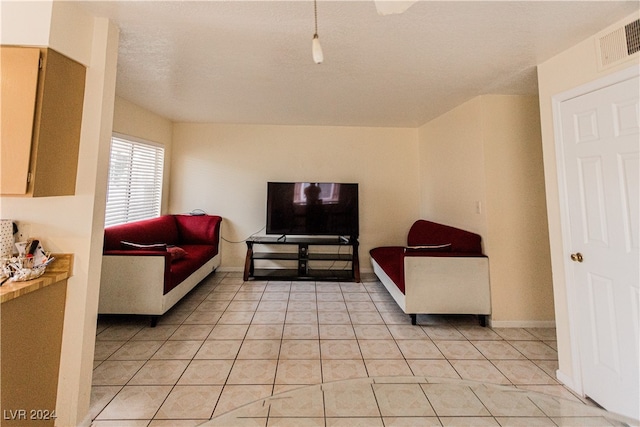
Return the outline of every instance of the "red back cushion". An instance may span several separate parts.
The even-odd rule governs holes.
[[[176,221],[181,243],[192,244],[202,244],[215,245],[218,241],[221,220],[221,216],[201,215],[174,215]]]
[[[140,244],[152,244],[157,243],[172,244],[176,244],[178,240],[178,229],[172,215],[164,215],[159,217],[130,223],[113,226],[105,228],[104,237],[104,250],[120,250],[122,241]]]
[[[459,252],[482,253],[481,236],[477,234],[449,226],[424,220],[418,220],[412,226],[408,234],[408,246],[435,245],[442,245],[451,244],[451,252]]]

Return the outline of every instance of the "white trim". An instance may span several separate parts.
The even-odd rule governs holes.
[[[563,102],[625,81],[640,75],[640,65],[634,65],[620,71],[605,76],[572,89],[559,93],[552,97],[552,107],[558,187],[562,244],[562,254],[569,254],[571,250],[570,219],[566,183],[566,177],[564,153],[563,147],[561,106]],[[580,357],[579,340],[579,328],[578,309],[574,306],[577,299],[577,290],[572,272],[573,270],[568,256],[564,258],[565,285],[567,296],[567,309],[569,325],[572,370],[573,378],[558,371],[558,379],[569,388],[580,395],[584,395]]]
[[[119,139],[123,139],[129,141],[153,146],[166,149],[166,144],[134,136],[122,133],[116,132],[112,132],[112,138],[114,137]]]
[[[498,321],[491,319],[490,324],[491,327],[500,328],[555,328],[556,324],[555,320],[512,320]]]
[[[230,273],[236,273],[238,272],[243,273],[244,271],[244,267],[237,267],[227,266],[225,267],[220,267],[216,270],[219,272]]]

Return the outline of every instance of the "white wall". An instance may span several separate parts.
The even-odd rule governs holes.
[[[559,361],[559,377],[572,388],[580,372],[575,372],[572,364],[571,337],[569,325],[569,315],[565,276],[565,260],[569,252],[563,248],[557,171],[556,146],[553,123],[552,98],[556,95],[608,75],[639,62],[638,55],[614,67],[600,70],[597,64],[596,40],[595,35],[543,63],[538,66],[538,79],[546,193],[551,255]],[[639,18],[637,14],[629,16],[609,28],[617,28]]]
[[[170,212],[178,213],[199,209],[223,216],[222,236],[231,241],[242,241],[265,226],[266,186],[267,181],[334,181],[359,183],[360,211],[360,261],[362,270],[371,270],[367,251],[378,244],[406,244],[406,233],[419,214],[419,180],[416,129],[339,127],[239,125],[177,123],[174,127]],[[240,270],[244,264],[246,244],[222,242],[222,268]]]
[[[89,423],[84,419],[88,410],[92,376],[100,276],[109,143],[111,133],[117,56],[118,32],[106,19],[95,19],[85,14],[69,2],[2,2],[2,44],[49,46],[87,66],[87,70],[76,189],[75,196],[37,198],[1,197],[1,217],[14,219],[29,226],[31,235],[40,239],[47,250],[74,254],[74,268],[68,284],[56,413],[58,426],[75,426]]]
[[[2,25],[0,27],[0,44],[7,45],[46,46],[49,44],[51,28],[53,0],[44,0],[40,2],[11,2],[3,1],[0,8],[0,17]]]

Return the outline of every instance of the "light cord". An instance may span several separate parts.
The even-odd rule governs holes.
[[[253,233],[246,238],[239,241],[233,241],[228,239],[221,235],[220,238],[224,241],[231,244],[237,244],[244,243],[255,235],[266,229],[266,225],[259,230]]]
[[[317,0],[314,0],[314,14],[315,30],[314,37],[318,37],[318,27],[317,20],[318,22],[317,15]]]

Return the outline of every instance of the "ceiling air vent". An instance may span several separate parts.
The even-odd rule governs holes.
[[[631,55],[639,51],[640,51],[640,18],[625,26],[625,31],[627,46],[627,51],[629,55]]]
[[[606,31],[597,38],[598,42],[597,47],[598,47],[600,68],[607,68],[617,64],[627,59],[632,55],[640,51],[640,20],[636,20],[626,25],[618,28],[612,31]]]

